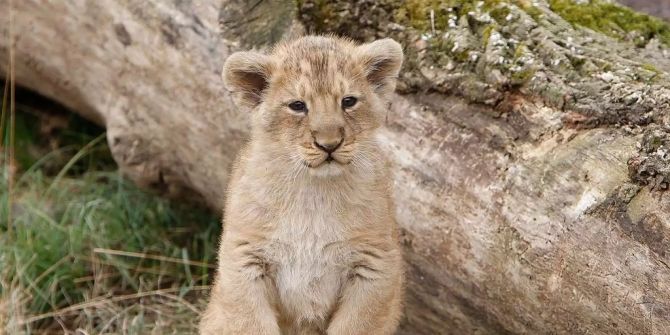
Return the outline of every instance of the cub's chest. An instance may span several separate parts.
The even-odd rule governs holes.
[[[346,278],[348,270],[347,255],[350,249],[345,241],[342,231],[342,224],[335,219],[316,215],[309,218],[296,218],[284,217],[272,237],[272,241],[268,250],[268,257],[273,265],[274,271],[273,276],[279,298],[284,311],[294,319],[303,320],[320,320],[327,316],[336,302],[342,282]]]

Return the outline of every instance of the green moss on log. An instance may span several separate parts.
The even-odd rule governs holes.
[[[592,0],[585,3],[579,3],[572,0],[549,0],[550,9],[559,15],[568,22],[574,25],[582,26],[622,40],[632,40],[636,45],[641,46],[645,45],[650,39],[657,38],[667,45],[670,45],[670,26],[661,20],[632,10],[622,6],[600,0]]]

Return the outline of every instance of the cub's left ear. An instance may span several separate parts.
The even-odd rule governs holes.
[[[402,46],[397,42],[390,38],[386,38],[359,46],[356,51],[358,58],[362,63],[367,79],[375,88],[378,93],[384,96],[392,93],[395,88],[396,79],[403,61],[403,53]]]

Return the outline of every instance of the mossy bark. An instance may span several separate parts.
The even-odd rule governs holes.
[[[407,306],[401,334],[667,334],[670,327],[670,206],[666,190],[670,179],[670,84],[666,26],[661,22],[619,7],[612,7],[625,21],[608,20],[601,10],[615,5],[599,0],[579,3],[560,0],[445,0],[279,1],[177,1],[158,4],[132,0],[109,3],[30,2],[15,1],[17,68],[18,81],[106,125],[111,149],[124,171],[140,183],[169,193],[201,195],[214,209],[220,205],[230,163],[246,135],[246,116],[234,108],[218,77],[223,60],[232,51],[253,46],[263,48],[283,37],[302,31],[345,34],[361,41],[390,36],[404,44],[407,59],[383,136],[396,166],[396,198],[408,265]],[[0,63],[7,64],[8,37],[0,40]],[[0,18],[4,36],[8,36],[6,14]],[[9,0],[0,0],[0,7],[7,8]]]

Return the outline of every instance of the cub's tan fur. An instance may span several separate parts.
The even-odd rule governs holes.
[[[237,104],[251,113],[252,124],[251,139],[240,155],[232,173],[225,210],[224,231],[220,245],[218,270],[209,305],[201,323],[201,333],[222,335],[255,334],[392,334],[397,327],[403,293],[403,268],[391,195],[391,181],[385,157],[376,141],[376,133],[383,122],[403,56],[401,46],[390,38],[362,45],[341,38],[311,36],[280,44],[268,55],[252,52],[234,53],[226,62],[223,72],[225,84],[234,94]],[[358,101],[351,107],[342,107],[344,97],[355,97]],[[303,101],[307,110],[295,111],[291,102]]]

